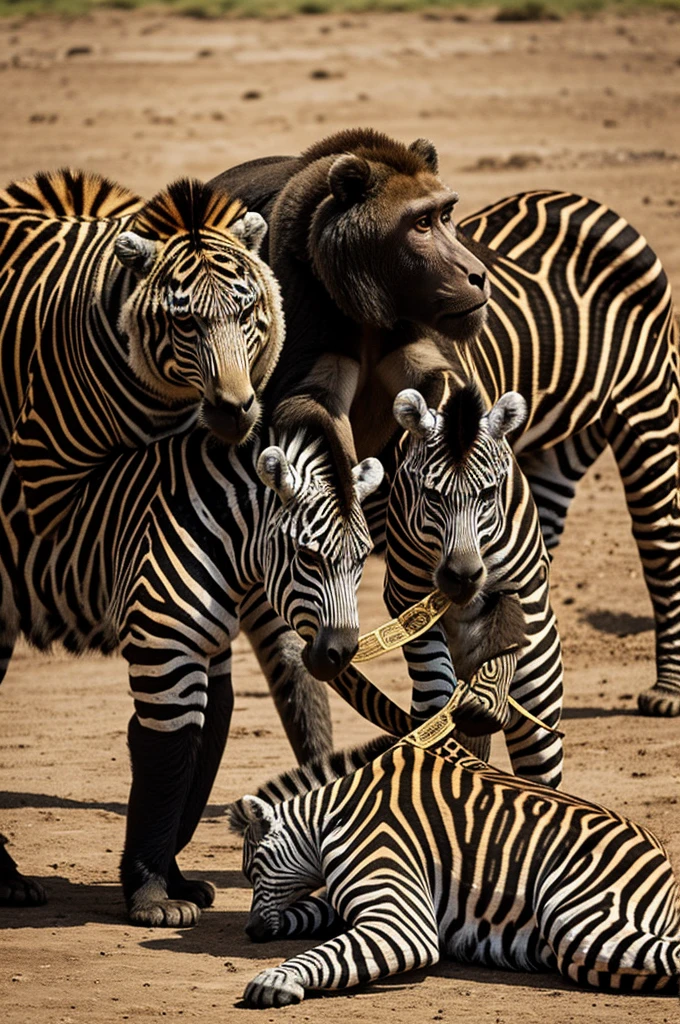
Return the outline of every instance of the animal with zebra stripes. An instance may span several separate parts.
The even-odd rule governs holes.
[[[462,379],[477,378],[489,407],[507,390],[519,391],[528,403],[528,419],[513,444],[536,501],[548,549],[557,545],[577,483],[608,445],[618,465],[656,622],[656,683],[638,697],[641,712],[653,715],[680,715],[680,513],[678,506],[678,345],[669,283],[659,260],[643,237],[623,218],[603,204],[569,192],[537,190],[505,198],[454,225],[455,193],[436,187],[436,150],[421,139],[408,148],[374,131],[359,129],[329,137],[301,156],[253,161],[222,173],[214,183],[241,196],[273,225],[267,257],[275,269],[286,268],[282,281],[284,303],[290,302],[287,343],[298,357],[280,364],[269,389],[287,398],[286,416],[293,417],[292,396],[301,419],[314,403],[334,411],[336,428],[347,450],[381,457],[391,433],[391,405],[399,390],[416,386],[433,408],[439,405],[438,380],[441,370],[460,369]],[[456,321],[433,322],[437,296],[416,285],[402,298],[409,311],[393,322],[370,311],[371,294],[384,313],[396,282],[390,271],[410,252],[424,274],[424,262],[403,239],[415,231],[423,244],[448,232],[484,265],[492,289],[485,322],[474,344],[462,345],[453,331],[447,344],[438,334]],[[433,177],[416,210],[401,200],[400,183],[407,148],[425,160]],[[361,217],[373,201],[371,189],[361,188],[362,175],[370,174],[380,197],[391,187],[404,222],[397,230],[394,209],[386,219]],[[355,155],[356,188],[337,192],[329,173],[335,159],[351,170],[345,154]],[[315,300],[310,306],[295,303],[297,265]],[[348,264],[347,247],[351,241],[359,251],[364,239],[372,255]],[[458,267],[440,281],[442,294],[456,291]],[[318,331],[309,327],[321,307],[326,312]],[[292,244],[298,236],[310,241],[308,249]],[[299,201],[302,187],[309,188],[307,205]]]
[[[207,801],[226,742],[233,703],[230,647],[240,628],[253,638],[276,636],[271,624],[286,626],[286,645],[274,696],[299,757],[330,748],[330,727],[316,682],[301,670],[299,645],[311,672],[324,677],[341,669],[355,652],[358,636],[357,586],[371,543],[360,503],[382,480],[382,466],[369,458],[340,480],[322,437],[299,431],[278,438],[278,447],[257,436],[240,449],[217,444],[205,430],[197,429],[112,458],[96,478],[88,480],[82,504],[57,538],[39,539],[32,532],[21,501],[20,481],[5,455],[0,490],[1,645],[6,667],[19,631],[41,649],[58,640],[74,653],[95,648],[107,653],[120,648],[127,662],[135,711],[128,730],[132,775],[121,875],[130,921],[146,925],[188,926],[215,897],[212,885],[183,878],[175,856],[190,841]],[[28,880],[17,879],[10,856],[2,850],[0,890],[12,904],[38,902]],[[292,648],[288,626],[302,638]]]
[[[249,436],[260,415],[259,397],[279,355],[283,339],[283,320],[278,286],[269,267],[256,255],[267,227],[259,213],[246,211],[242,203],[197,181],[185,179],[173,183],[147,202],[102,177],[78,172],[60,171],[13,183],[0,193],[0,431],[22,481],[26,504],[34,532],[47,536],[74,509],[89,474],[97,471],[112,453],[148,444],[199,419],[228,443],[241,443]]]
[[[531,491],[506,439],[508,434],[522,427],[527,405],[518,393],[508,392],[487,412],[475,384],[459,388],[450,382],[439,412],[429,409],[422,395],[413,389],[400,392],[394,403],[395,418],[406,432],[389,496],[386,518],[385,603],[394,617],[425,597],[435,586],[454,603],[441,621],[405,650],[415,689],[411,715],[422,722],[450,699],[444,646],[449,646],[456,674],[467,681],[488,661],[518,643],[521,647],[509,692],[520,704],[554,728],[561,717],[563,672],[560,641],[549,593],[549,564]],[[517,773],[556,787],[561,779],[563,755],[561,738],[513,712],[511,722],[505,694],[498,692],[491,697],[499,702],[499,724],[503,724],[513,768]],[[487,734],[473,751],[487,761],[491,739]]]
[[[437,963],[442,955],[464,963],[528,971],[556,970],[579,985],[612,992],[678,993],[680,980],[680,888],[663,845],[649,830],[602,806],[502,772],[476,759],[451,737],[429,744],[416,732],[394,746],[383,738],[349,757],[338,757],[293,771],[231,806],[231,828],[244,834],[243,870],[254,889],[247,931],[256,941],[332,933],[320,945],[259,973],[246,987],[243,1000],[251,1007],[276,1007],[300,1002],[308,992],[335,991]],[[308,896],[325,886],[325,895]]]

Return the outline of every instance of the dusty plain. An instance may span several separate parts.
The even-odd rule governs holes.
[[[208,178],[234,163],[266,154],[293,153],[342,126],[373,125],[407,141],[425,135],[437,142],[444,177],[461,193],[461,216],[514,191],[544,186],[581,192],[606,201],[645,234],[665,265],[676,292],[680,289],[680,16],[672,13],[623,17],[609,14],[554,23],[499,24],[482,14],[322,16],[273,21],[173,18],[151,9],[143,13],[110,11],[71,21],[45,19],[0,21],[0,181],[63,165],[99,170],[148,195],[180,174]],[[248,644],[238,641],[235,662],[236,707],[227,752],[204,820],[182,860],[184,868],[218,885],[217,902],[193,931],[136,929],[127,924],[117,878],[129,778],[124,729],[131,709],[123,660],[39,655],[21,645],[0,690],[0,825],[24,871],[43,880],[51,901],[41,909],[0,911],[0,1005],[5,1024],[67,1024],[199,1019],[207,1024],[247,1019],[238,1002],[247,981],[265,965],[274,965],[306,943],[250,944],[243,932],[250,893],[240,873],[239,842],[226,831],[224,805],[293,761]],[[554,599],[563,637],[566,666],[566,788],[623,811],[657,830],[680,868],[680,721],[638,718],[635,696],[654,681],[651,612],[614,463],[607,454],[583,482],[554,562]],[[584,1022],[670,1024],[680,1019],[677,999],[629,998],[579,991],[554,976],[496,972],[444,963],[433,970],[279,1011],[259,1011],[265,1021],[517,1024]],[[361,593],[362,625],[368,630],[383,620],[378,562],[369,566]],[[357,742],[372,734],[371,727],[333,699],[337,745]],[[405,702],[408,688],[398,654],[375,664],[375,680]],[[494,743],[494,760],[506,764],[502,743]]]

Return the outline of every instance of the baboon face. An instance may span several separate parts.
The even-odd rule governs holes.
[[[335,159],[328,174],[331,195],[319,205],[311,225],[310,252],[315,270],[340,308],[355,320],[382,327],[391,327],[399,320],[411,321],[434,329],[453,340],[464,341],[475,337],[485,322],[490,286],[485,266],[458,240],[453,215],[458,195],[442,183],[436,173],[436,153],[430,143],[430,150],[419,150],[419,169],[397,168],[352,153]]]

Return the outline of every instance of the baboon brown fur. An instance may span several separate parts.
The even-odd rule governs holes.
[[[267,257],[281,285],[287,330],[283,353],[265,398],[276,426],[315,422],[338,438],[339,450],[351,464],[357,460],[355,442],[375,455],[394,431],[390,403],[401,386],[423,387],[428,378],[448,366],[456,345],[473,339],[484,324],[490,289],[485,267],[474,251],[474,243],[457,237],[451,212],[458,196],[439,180],[435,145],[422,138],[406,146],[372,129],[349,129],[323,140],[298,157],[276,157],[253,161],[223,173],[211,182],[237,196],[270,223]]]

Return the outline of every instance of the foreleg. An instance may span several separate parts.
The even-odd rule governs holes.
[[[211,658],[208,675],[208,700],[198,754],[198,759],[187,800],[181,817],[176,850],[177,854],[189,843],[204,811],[225,749],[233,707],[233,691],[231,675],[231,648],[224,653]],[[190,901],[202,908],[209,906],[214,902],[215,890],[211,883],[197,880],[185,879],[174,858],[170,868],[168,891],[169,897],[175,900]]]
[[[201,737],[208,700],[208,664],[194,653],[156,647],[152,640],[148,645],[130,642],[123,651],[130,664],[131,689],[135,700],[135,713],[129,725],[128,735],[132,772],[124,852],[121,863],[121,878],[130,920],[138,924],[176,927],[194,925],[201,914],[193,901],[169,898],[168,888],[171,872],[175,882],[174,858],[180,839],[180,824],[187,805],[200,755]]]
[[[244,994],[245,1003],[254,1007],[280,1006],[300,1002],[309,990],[338,990],[373,981],[399,973],[435,964],[440,956],[437,926],[430,897],[425,891],[416,895],[396,888],[389,878],[370,877],[361,880],[361,893],[356,898],[365,901],[364,891],[369,893],[371,905],[351,916],[351,927],[344,933],[307,952],[288,960],[279,967],[265,970],[249,983]],[[352,905],[351,894],[347,894],[347,906]]]
[[[271,607],[262,587],[258,587],[249,593],[241,608],[241,627],[248,637],[267,681],[279,715],[296,757],[300,763],[331,753],[333,748],[330,703],[326,686],[312,677],[303,664],[301,655],[304,645],[303,641]]]

